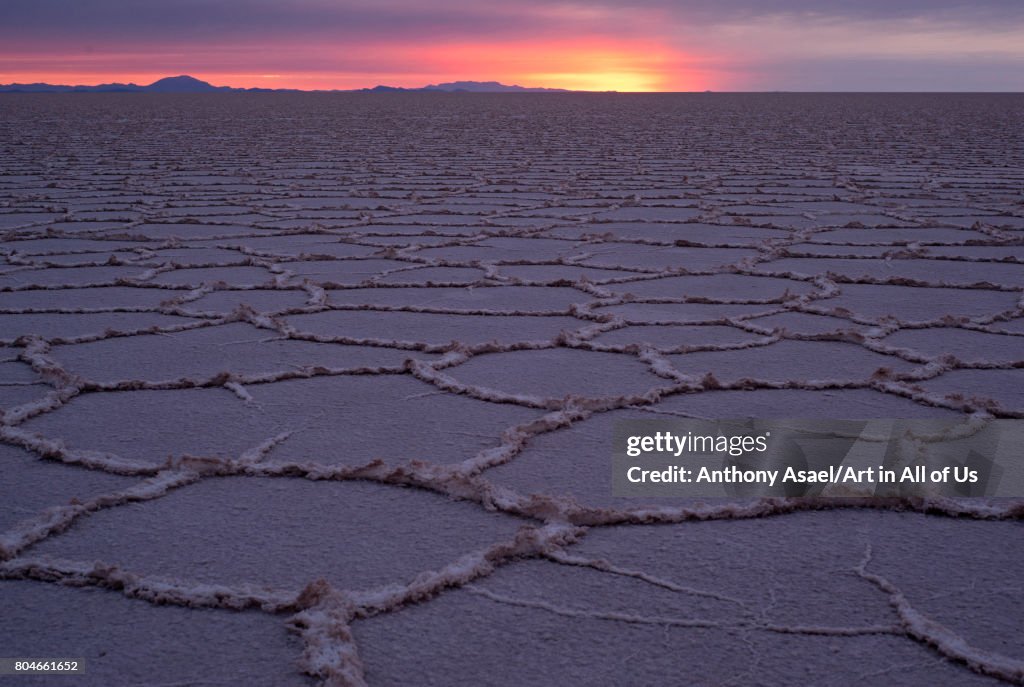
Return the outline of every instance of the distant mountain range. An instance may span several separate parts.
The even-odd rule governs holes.
[[[54,85],[43,83],[0,85],[0,93],[56,93],[79,92],[104,93],[119,92],[160,93],[263,92],[464,92],[487,93],[522,92],[569,92],[564,89],[530,88],[514,85],[506,85],[496,82],[461,81],[431,85],[420,88],[407,88],[379,85],[372,88],[366,88],[347,91],[302,91],[298,89],[238,88],[222,86],[219,87],[187,75],[163,78],[148,85],[143,85],[114,83],[89,86]]]
[[[490,93],[503,92],[572,92],[565,89],[558,89],[534,87],[524,87],[516,85],[507,85],[492,81],[483,82],[473,81],[458,81],[427,86],[417,89],[406,89],[404,90],[423,91],[468,92],[486,92]],[[375,90],[389,87],[377,86]]]

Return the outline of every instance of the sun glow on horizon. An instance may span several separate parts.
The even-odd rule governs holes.
[[[93,85],[103,83],[133,83],[144,85],[163,77],[188,74],[218,86],[285,88],[311,90],[356,89],[381,85],[412,88],[451,81],[496,81],[508,85],[576,90],[632,92],[674,90],[701,90],[710,87],[700,73],[689,68],[692,57],[653,42],[592,37],[575,39],[432,45],[368,42],[360,45],[346,44],[343,49],[333,44],[284,45],[273,51],[251,52],[239,46],[207,46],[175,54],[154,47],[147,60],[145,51],[130,46],[122,53],[91,54],[86,61],[75,60],[75,51],[7,55],[0,49],[0,59],[9,68],[0,72],[0,83],[46,83],[76,85]]]
[[[492,80],[525,86],[598,91],[633,91],[684,90],[695,80],[692,75],[671,66],[685,64],[685,57],[652,42],[634,42],[597,38],[585,38],[572,40],[486,44],[466,43],[422,51],[417,57],[423,65],[432,67],[434,73],[446,75],[445,81],[462,80]]]
[[[991,90],[1017,92],[1024,89],[1024,3],[1007,0],[920,0],[902,3],[816,3],[811,0],[737,0],[718,3],[602,0],[598,2],[518,0],[508,3],[475,3],[464,0],[308,0],[292,4],[261,0],[203,0],[197,3],[164,3],[127,0],[33,2],[29,0],[9,0],[0,7],[0,82],[88,85],[117,82],[144,85],[164,77],[187,74],[218,86],[320,90],[355,90],[379,85],[410,88],[455,81],[496,81],[509,85],[597,91],[620,91]],[[67,5],[67,11],[53,12],[52,4]]]
[[[649,75],[630,72],[607,72],[603,73],[542,73],[528,76],[529,82],[538,83],[550,88],[563,88],[569,90],[597,91],[640,92],[661,90],[655,86],[660,81],[660,77],[656,75]]]

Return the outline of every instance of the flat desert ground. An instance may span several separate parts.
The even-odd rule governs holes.
[[[83,676],[0,677],[2,684],[169,685],[991,685],[1024,682],[1023,502],[985,499],[649,500],[613,496],[609,450],[614,424],[626,418],[1020,418],[1024,412],[1024,97],[1012,95],[224,94],[192,95],[3,95],[0,110],[0,656],[82,659]]]

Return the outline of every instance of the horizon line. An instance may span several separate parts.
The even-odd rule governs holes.
[[[412,87],[381,84],[356,88],[319,89],[217,86],[191,75],[181,75],[162,77],[148,84],[115,81],[93,84],[52,83],[43,81],[0,83],[0,93],[35,94],[64,94],[68,93],[176,95],[289,93],[322,94],[359,93],[365,94],[424,93],[504,95],[529,94],[779,94],[1023,94],[1024,90],[874,90],[852,89],[825,90],[775,89],[751,90],[661,90],[627,91],[613,89],[599,90],[582,90],[536,86],[507,85],[496,80],[485,81],[466,79]],[[162,82],[180,82],[193,84],[201,90],[157,91],[148,89]],[[471,88],[443,88],[460,84],[483,86],[493,84],[501,90],[479,90]],[[19,90],[19,87],[32,88],[70,89],[65,91]],[[121,91],[115,87],[125,87]],[[107,88],[107,90],[89,90]]]
[[[892,95],[1024,95],[1024,90],[809,90],[733,90],[653,91],[588,90],[558,89],[511,91],[473,91],[465,89],[450,90],[394,87],[378,90],[373,87],[365,87],[356,89],[230,88],[220,91],[194,92],[160,92],[140,90],[113,90],[91,91],[86,90],[44,91],[12,90],[17,86],[43,86],[60,87],[65,85],[37,82],[0,84],[0,91],[0,95],[80,95],[199,96],[299,94],[314,95],[403,95],[499,95],[506,96],[529,95],[555,96],[562,95],[759,95],[781,94]]]

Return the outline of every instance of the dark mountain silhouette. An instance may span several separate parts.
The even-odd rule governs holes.
[[[420,88],[410,88],[379,85],[372,88],[359,89],[360,92],[463,92],[488,93],[521,92],[571,92],[564,89],[531,88],[514,85],[507,85],[492,81],[483,82],[473,81],[459,81],[425,86]]]
[[[145,89],[134,84],[109,83],[92,86],[81,86],[53,85],[44,83],[0,85],[0,92],[138,92]]]
[[[430,91],[461,92],[567,92],[566,89],[556,89],[533,87],[524,87],[517,85],[506,85],[493,81],[482,82],[472,81],[459,81],[434,85],[429,85],[417,90]]]
[[[246,89],[233,89],[229,87],[217,87],[193,77],[185,75],[164,78],[145,86],[116,83],[85,86],[52,85],[41,83],[0,85],[0,92],[140,92],[163,93],[191,93],[222,92]]]
[[[165,77],[143,88],[144,92],[167,93],[194,93],[228,91],[235,90],[228,87],[216,87],[206,82],[187,75],[182,75],[173,77]]]
[[[161,78],[148,85],[143,85],[114,83],[89,86],[54,85],[42,83],[0,85],[0,93],[16,93],[117,92],[162,93],[264,92],[303,92],[296,89],[238,88],[214,85],[187,75]],[[408,88],[379,85],[372,88],[354,89],[354,91],[325,91],[330,92],[465,92],[486,93],[509,92],[570,92],[563,89],[529,88],[516,85],[507,85],[492,81],[483,82],[473,81],[459,81],[425,86],[421,88]]]

